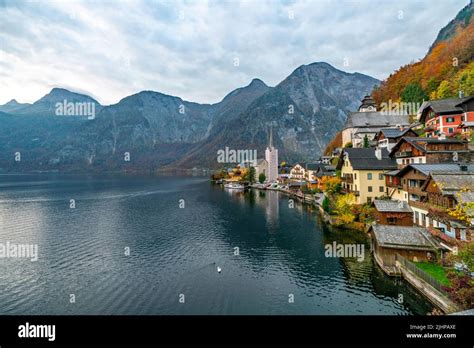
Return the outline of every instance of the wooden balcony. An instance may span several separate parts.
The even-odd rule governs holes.
[[[422,191],[420,187],[416,187],[414,186],[412,187],[408,186],[407,185],[406,190],[409,194],[415,194],[419,196],[425,197],[428,194],[424,191]]]
[[[350,184],[351,184],[355,181],[354,180],[352,175],[345,175],[341,178],[342,182],[344,182]]]
[[[411,157],[413,156],[413,152],[411,151],[402,151],[400,152],[396,152],[396,155],[394,155],[398,158],[403,157]]]
[[[428,211],[431,206],[429,203],[420,201],[410,200],[409,199],[408,203],[410,206],[421,209]]]

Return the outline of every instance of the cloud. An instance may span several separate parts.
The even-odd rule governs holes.
[[[256,76],[270,85],[276,85],[299,66],[317,61],[325,61],[340,69],[351,72],[359,72],[383,79],[400,66],[423,57],[440,29],[449,22],[467,2],[463,0],[386,1],[368,0],[326,1],[322,0],[292,1],[263,0],[221,1],[124,1],[30,1],[0,0],[0,104],[14,98],[22,102],[33,102],[48,92],[53,86],[63,86],[95,96],[104,104],[116,103],[125,96],[144,90],[154,90],[181,97],[186,100],[204,103],[219,102],[229,91],[247,84]]]

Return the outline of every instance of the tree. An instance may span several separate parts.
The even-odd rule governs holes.
[[[341,183],[341,178],[335,177],[331,177],[324,180],[323,185],[323,189],[327,194],[332,195],[336,194],[340,192],[342,188]]]
[[[446,287],[446,290],[450,293],[450,297],[456,302],[462,305],[465,309],[470,309],[474,308],[474,281],[469,274],[465,273],[459,274],[451,271],[446,275],[450,282],[450,287]]]
[[[457,77],[458,91],[462,91],[465,96],[467,96],[474,95],[474,63],[472,64],[471,64],[460,72]]]
[[[401,94],[401,98],[402,102],[416,103],[420,103],[426,100],[428,100],[428,96],[424,90],[422,88],[419,83],[413,82],[414,83],[409,83],[403,90]]]
[[[443,80],[440,84],[436,92],[436,99],[444,99],[448,98],[453,97],[452,89],[450,84],[447,80]]]
[[[338,195],[334,203],[334,212],[338,215],[338,219],[341,224],[349,224],[355,221],[356,215],[351,211],[352,206],[355,201],[355,196],[351,192],[350,194]]]
[[[264,173],[260,173],[259,176],[259,181],[260,183],[264,183],[266,179],[266,177]]]
[[[363,143],[363,147],[365,148],[369,148],[370,146],[370,144],[367,134],[364,136]]]
[[[327,213],[330,213],[331,211],[330,206],[330,202],[328,197],[326,195],[323,200],[322,205],[323,210]]]
[[[431,96],[431,93],[436,91],[440,83],[436,78],[432,77],[433,78],[430,78],[427,84],[426,89],[427,94],[430,94]]]
[[[251,166],[248,172],[248,180],[251,184],[255,182],[256,180],[256,172],[255,167],[253,167]]]

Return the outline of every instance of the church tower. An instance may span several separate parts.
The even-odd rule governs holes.
[[[270,131],[269,144],[265,151],[265,158],[268,164],[267,177],[267,181],[269,182],[273,182],[277,180],[278,178],[278,150],[274,148],[273,143],[272,127],[271,129],[270,127]]]

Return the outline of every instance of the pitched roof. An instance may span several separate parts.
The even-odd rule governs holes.
[[[434,240],[426,229],[421,227],[405,226],[379,225],[372,225],[372,230],[375,238],[379,246],[386,248],[421,250],[433,250],[438,248],[438,243]]]
[[[401,128],[384,128],[380,130],[381,134],[382,132],[386,138],[397,138],[401,137],[407,133],[407,132],[411,131],[414,132],[409,128],[405,128],[401,130],[399,129]]]
[[[472,95],[467,97],[459,98],[450,98],[446,99],[434,100],[423,103],[419,110],[419,114],[421,114],[420,121],[423,122],[425,121],[427,112],[424,112],[430,108],[436,113],[439,114],[447,114],[460,113],[465,112],[461,106],[461,105],[472,98]]]
[[[414,169],[427,176],[432,173],[447,173],[451,172],[454,173],[465,172],[474,173],[474,164],[447,163],[438,163],[436,164],[410,164],[400,170],[398,174],[401,176],[407,172],[411,169]],[[467,171],[463,171],[461,167],[463,165],[467,167]]]
[[[383,112],[351,112],[348,116],[345,124],[344,129],[357,127],[383,127],[401,125],[409,125],[409,115],[395,115]]]
[[[400,172],[400,170],[396,169],[398,170],[393,170],[385,173],[383,174],[390,176],[397,176]]]
[[[447,153],[456,152],[468,152],[468,150],[437,150],[435,151],[427,150],[426,147],[427,144],[461,144],[465,143],[461,140],[453,139],[450,138],[442,139],[431,137],[402,137],[396,144],[392,149],[390,155],[391,157],[395,153],[403,142],[406,142],[410,144],[414,147],[423,152],[443,152]]]
[[[386,149],[381,149],[382,157],[379,161],[375,155],[375,148],[346,148],[343,153],[347,153],[348,158],[354,170],[392,170],[397,168],[397,164],[395,160],[390,158]]]
[[[412,212],[412,210],[410,206],[409,206],[407,202],[391,200],[374,200],[374,204],[377,211],[382,212]]]
[[[306,169],[309,170],[313,170],[313,171],[317,170],[325,165],[322,163],[309,163],[308,165],[307,163]]]
[[[471,194],[474,190],[474,173],[464,173],[458,172],[456,173],[452,172],[450,173],[433,173],[430,175],[432,180],[437,184],[443,194],[449,195],[453,195],[457,192],[461,190],[468,190]],[[427,180],[424,185],[424,189],[428,184],[429,180]]]

